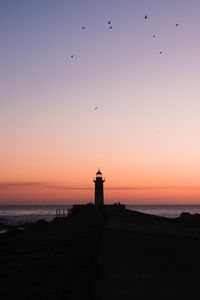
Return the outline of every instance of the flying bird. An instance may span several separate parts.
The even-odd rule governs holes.
[[[144,15],[146,16],[143,18],[147,19],[148,17],[148,15]]]
[[[164,52],[161,51],[158,53],[162,54]]]
[[[97,110],[98,108],[99,107],[95,107],[94,110]]]
[[[112,24],[111,23],[111,21],[108,21],[108,25]]]
[[[176,26],[177,27],[180,25],[177,23]]]
[[[112,26],[110,26],[109,29],[112,29]]]
[[[85,28],[85,26],[82,26],[82,30],[86,29]]]
[[[74,58],[74,55],[69,56],[72,58]]]
[[[153,35],[153,38],[156,38],[156,35]]]

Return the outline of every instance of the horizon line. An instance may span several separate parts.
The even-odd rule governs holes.
[[[32,181],[34,182],[0,182],[0,189],[2,188],[21,187],[33,187],[50,188],[60,190],[94,190],[94,187],[82,186],[73,186],[61,185],[49,182],[38,182]],[[144,190],[173,189],[185,189],[200,190],[200,186],[180,186],[182,185],[174,186],[166,186],[162,185],[163,186],[118,186],[104,187],[105,190]]]

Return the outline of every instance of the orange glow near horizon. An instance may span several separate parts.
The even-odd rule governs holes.
[[[70,159],[62,154],[59,158],[47,155],[47,152],[42,158],[42,152],[37,155],[32,159],[24,157],[18,160],[10,156],[10,159],[4,160],[2,166],[2,172],[0,175],[0,205],[13,204],[65,204],[93,202],[94,198],[94,184],[91,179],[96,175],[93,167],[94,161],[94,155],[90,160],[87,153],[87,170],[85,167],[86,156],[82,157],[76,152],[70,155]],[[187,161],[180,161],[181,157],[176,161],[166,159],[162,161],[157,158],[150,157],[140,153],[140,160],[138,153],[135,159],[129,156],[122,156],[121,161],[118,157],[118,164],[114,164],[119,154],[115,152],[109,162],[105,155],[104,160],[107,166],[101,170],[106,178],[105,186],[105,203],[110,203],[119,202],[129,204],[200,204],[200,186],[198,180],[200,173],[197,165],[192,168]]]
[[[146,153],[144,144],[139,152],[139,146],[135,146],[134,155],[131,155],[129,148],[117,148],[108,149],[102,145],[98,146],[99,155],[95,145],[90,144],[91,149],[87,146],[84,152],[80,152],[78,148],[73,152],[73,148],[59,147],[55,144],[53,149],[48,144],[42,150],[41,145],[33,150],[29,148],[22,153],[15,151],[15,156],[11,153],[5,153],[2,161],[0,179],[0,205],[13,204],[65,204],[93,202],[94,194],[94,185],[92,181],[95,174],[94,166],[97,160],[101,162],[100,167],[102,166],[101,170],[106,178],[105,187],[105,203],[111,203],[118,202],[134,204],[196,204],[200,203],[200,187],[199,183],[200,173],[200,168],[195,157],[188,160],[184,152],[178,152],[173,157],[171,149],[162,148],[159,152],[149,148]],[[32,147],[30,144],[26,147]]]
[[[19,183],[7,183],[1,184],[0,193],[1,205],[23,205],[28,204],[32,205],[43,204],[67,204],[86,203],[94,201],[94,186],[76,186],[71,185],[71,186],[57,184],[35,183],[37,182],[27,183]],[[200,192],[200,187],[191,186],[185,187],[166,187],[162,186],[158,187],[148,186],[123,187],[118,186],[118,187],[109,186],[105,184],[104,194],[105,196],[105,204],[111,204],[116,202],[120,202],[126,204],[168,204],[199,204]]]

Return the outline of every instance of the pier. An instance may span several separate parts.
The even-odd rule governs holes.
[[[62,222],[52,222],[34,226],[28,230],[19,233],[14,236],[8,237],[0,236],[0,259],[1,267],[0,271],[1,283],[0,296],[2,300],[13,299],[28,299],[32,300],[39,299],[57,300],[61,299],[76,300],[74,299],[90,300],[153,299],[169,300],[174,299],[196,299],[199,287],[199,272],[200,262],[199,255],[200,249],[199,224],[182,218],[174,219],[167,219],[118,208],[117,206],[106,206],[99,210],[92,206],[91,208],[76,214]]]
[[[67,217],[66,209],[62,209],[58,208],[59,209],[56,209],[55,217],[58,218],[63,218]]]

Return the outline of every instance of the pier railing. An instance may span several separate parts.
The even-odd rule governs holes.
[[[65,218],[67,216],[66,211],[65,209],[59,209],[61,208],[57,209],[56,210],[56,218]]]

